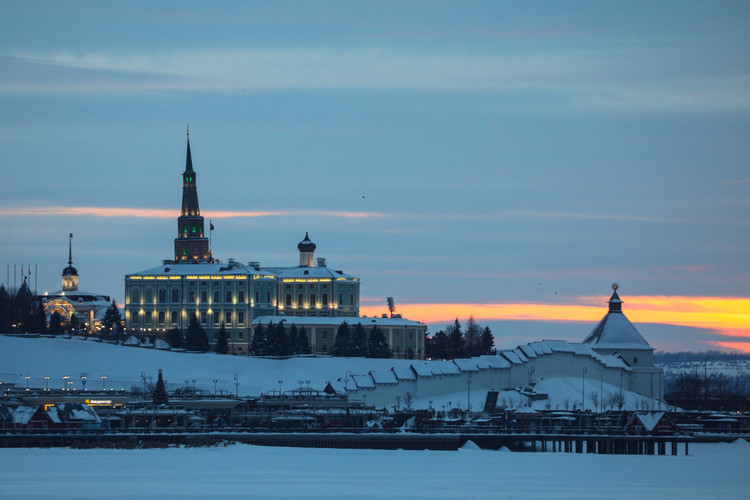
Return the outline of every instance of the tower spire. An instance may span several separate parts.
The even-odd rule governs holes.
[[[70,233],[69,236],[69,256],[68,265],[71,266],[72,266],[72,243],[73,233]]]
[[[204,219],[200,214],[196,183],[196,174],[193,169],[189,139],[189,128],[187,128],[187,137],[186,168],[182,175],[183,181],[182,210],[178,220],[178,237],[174,239],[175,261],[210,261],[209,242],[204,233]]]

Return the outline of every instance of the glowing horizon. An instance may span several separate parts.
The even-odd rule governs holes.
[[[732,342],[732,337],[750,337],[750,298],[739,297],[629,296],[624,301],[623,311],[633,323],[652,323],[673,325],[713,330],[717,335],[714,345],[750,352],[750,342]],[[598,322],[607,312],[606,303],[609,297],[579,297],[572,299],[572,304],[534,303],[425,303],[399,304],[398,310],[404,317],[428,323],[450,322],[457,318],[464,320],[472,316],[478,321],[504,321],[513,320],[569,322]],[[361,315],[378,315],[384,313],[384,306],[360,306]],[[595,303],[602,305],[588,305]]]

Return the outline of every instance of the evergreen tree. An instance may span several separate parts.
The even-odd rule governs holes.
[[[33,296],[24,280],[21,286],[11,301],[11,324],[20,324],[19,330],[25,333],[30,333],[27,325],[30,316],[34,308],[33,305]]]
[[[304,326],[299,330],[296,340],[296,353],[302,355],[311,353],[311,348],[307,332]]]
[[[104,317],[102,320],[103,331],[106,337],[117,334],[121,328],[122,317],[118,306],[117,305],[115,300],[113,298],[111,305],[106,309]],[[115,331],[115,327],[117,327],[117,331]]]
[[[219,354],[228,354],[229,350],[228,341],[228,335],[224,324],[222,321],[219,331],[217,335],[217,339],[214,348],[215,352]]]
[[[467,357],[471,357],[478,356],[481,352],[481,330],[479,325],[475,321],[472,314],[467,322],[464,338],[464,355]]]
[[[441,330],[433,335],[431,345],[432,343],[432,352],[428,356],[429,358],[436,359],[446,359],[450,357],[449,352],[449,341],[448,337],[444,331]]]
[[[331,350],[331,355],[339,357],[345,356],[349,356],[352,351],[352,343],[351,334],[347,322],[342,322],[337,331]]]
[[[167,332],[166,341],[171,347],[177,349],[182,347],[183,341],[183,336],[181,330],[178,328],[173,328]]]
[[[288,336],[289,350],[289,354],[292,355],[298,354],[297,350],[298,336],[299,335],[295,324],[292,324],[289,329],[287,336]]]
[[[0,285],[0,333],[9,333],[12,331],[11,324],[11,299],[9,294],[4,285]]]
[[[494,337],[489,327],[485,327],[482,332],[481,339],[481,354],[492,354],[494,347]]]
[[[457,318],[456,318],[453,324],[446,327],[448,338],[448,357],[452,359],[464,357],[464,340],[461,325]]]
[[[366,357],[371,358],[390,358],[392,355],[391,351],[387,343],[385,336],[380,328],[375,325],[370,332],[366,346]]]
[[[267,331],[262,324],[258,324],[254,329],[250,350],[250,354],[256,356],[265,356],[267,353],[267,348],[268,342]],[[269,323],[269,329],[272,327]]]
[[[366,353],[368,336],[362,324],[359,321],[354,327],[351,336],[351,351],[350,356],[357,357],[365,357]]]
[[[154,405],[159,405],[168,404],[168,397],[166,392],[165,385],[162,375],[162,369],[158,369],[158,377],[153,395],[152,401]]]
[[[209,350],[209,344],[207,335],[204,329],[200,325],[195,314],[192,314],[190,318],[188,329],[185,336],[185,348],[190,351],[194,351],[205,352]]]
[[[62,319],[60,314],[58,311],[54,311],[51,315],[49,324],[49,328],[48,330],[50,334],[55,335],[60,335],[63,331]]]
[[[73,335],[77,335],[79,332],[79,321],[77,316],[76,313],[72,313],[68,326],[68,331]]]
[[[39,303],[32,314],[29,319],[29,327],[32,332],[37,333],[43,334],[47,333],[46,315],[43,304]]]
[[[292,350],[291,343],[284,324],[285,320],[281,320],[274,328],[275,332],[275,356],[285,356],[290,355]]]

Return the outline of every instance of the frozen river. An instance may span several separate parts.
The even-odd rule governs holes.
[[[746,498],[750,482],[746,464],[750,461],[750,444],[744,441],[728,444],[698,444],[691,446],[689,456],[637,456],[548,453],[517,453],[464,449],[457,451],[402,451],[281,448],[234,445],[211,448],[180,448],[133,450],[92,449],[0,449],[0,498],[161,498],[349,498],[368,499],[391,498],[458,499],[501,498]]]

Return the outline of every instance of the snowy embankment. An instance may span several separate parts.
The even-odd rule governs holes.
[[[469,446],[457,451],[404,451],[292,448],[271,448],[241,445],[212,448],[182,448],[123,450],[101,449],[0,449],[0,469],[3,473],[0,489],[1,498],[149,498],[170,499],[199,498],[330,498],[363,499],[398,498],[447,499],[544,498],[665,498],[669,497],[730,499],[748,497],[746,465],[750,458],[750,443],[740,440],[730,444],[698,444],[690,446],[690,456],[603,455],[558,453],[512,453],[473,449]]]
[[[29,387],[59,389],[66,386],[65,375],[72,384],[70,388],[79,391],[83,389],[81,374],[86,374],[87,390],[130,390],[144,387],[143,374],[148,385],[156,380],[158,369],[162,368],[169,392],[188,384],[209,393],[221,392],[243,396],[258,396],[262,393],[281,389],[285,391],[309,384],[311,388],[323,390],[328,380],[340,391],[344,388],[343,380],[350,374],[359,374],[408,367],[413,361],[389,359],[304,357],[285,359],[266,359],[254,357],[174,352],[65,338],[26,338],[0,335],[0,382],[25,387],[27,375]],[[581,378],[550,378],[537,382],[536,392],[549,394],[549,399],[531,402],[533,409],[571,410],[581,403]],[[441,394],[411,402],[412,408],[466,408],[469,401],[468,391]],[[606,383],[602,384],[588,380],[585,386],[585,408],[594,409],[592,394],[601,392],[606,395],[619,393],[620,389]],[[511,408],[529,406],[529,398],[516,391],[502,391],[497,402],[500,406]],[[623,391],[625,409],[658,408],[658,403],[628,391]],[[472,387],[470,399],[473,410],[482,409],[488,389]],[[389,404],[405,406],[407,401],[403,396],[399,404],[395,399]],[[235,387],[235,373],[240,386]]]
[[[327,381],[335,382],[346,377],[347,373],[366,373],[371,370],[387,370],[398,363],[409,364],[407,360],[351,358],[325,358],[303,357],[280,360],[241,356],[163,351],[147,348],[114,345],[100,342],[58,338],[25,338],[0,335],[0,381],[25,386],[25,376],[30,376],[29,385],[33,387],[45,388],[45,377],[49,376],[49,388],[61,389],[64,384],[63,376],[69,376],[76,390],[82,390],[81,374],[86,373],[88,390],[100,390],[105,383],[108,391],[143,387],[142,373],[152,381],[156,381],[158,369],[162,369],[169,391],[185,386],[185,381],[201,390],[213,393],[215,378],[217,390],[232,394],[236,391],[242,396],[257,396],[264,392],[279,389],[279,380],[284,391],[299,387],[300,382],[310,381],[310,387],[323,390]],[[240,385],[235,387],[235,373]]]

